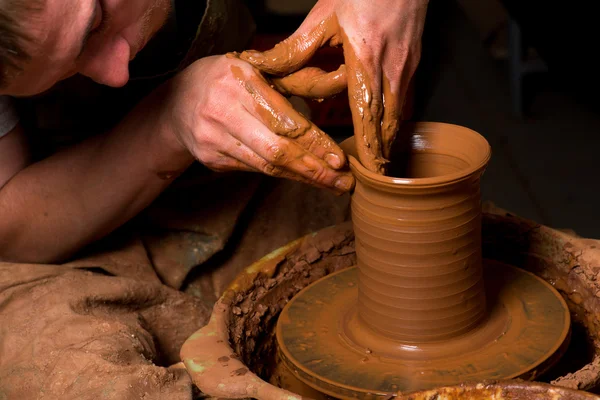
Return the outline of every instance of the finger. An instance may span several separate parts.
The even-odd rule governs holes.
[[[338,169],[346,165],[346,156],[335,141],[295,110],[289,101],[270,87],[259,74],[247,81],[245,87],[254,99],[254,110],[247,110],[257,117],[276,134],[292,139],[302,148],[319,159],[325,161],[331,168]]]
[[[287,96],[296,95],[304,98],[323,99],[335,95],[343,91],[347,86],[346,67],[342,64],[339,69],[328,73],[319,68],[313,67],[306,67],[296,72],[281,78],[275,78],[271,80],[276,89],[281,93]]]
[[[383,157],[381,146],[381,120],[383,103],[381,92],[381,69],[376,67],[374,61],[370,62],[370,71],[366,70],[362,62],[358,59],[354,50],[345,38],[344,43],[344,53],[347,69],[348,93],[354,128],[357,154],[364,167],[373,172],[384,175],[386,161]]]
[[[245,137],[238,137],[250,150],[264,160],[264,164],[258,165],[249,164],[269,175],[290,178],[346,192],[351,190],[354,185],[354,177],[348,172],[338,172],[331,168],[322,160],[308,152],[292,140],[278,135],[269,130],[258,118],[244,118],[243,125],[245,130],[236,134]]]
[[[412,81],[413,76],[418,64],[420,56],[420,49],[418,45],[411,51],[405,51],[405,46],[395,46],[385,51],[383,66],[383,83],[384,115],[382,121],[382,148],[384,157],[389,159],[391,150],[399,129],[402,119],[406,119],[409,117],[403,114],[407,104],[407,98]]]
[[[399,100],[399,87],[392,89],[390,82],[384,74],[382,83],[383,89],[383,94],[384,112],[381,126],[382,134],[382,152],[384,157],[389,160],[391,149],[397,134],[400,122],[401,104]]]
[[[310,60],[317,50],[331,40],[339,31],[339,26],[336,17],[332,15],[320,21],[314,17],[309,15],[297,31],[288,38],[274,46],[272,49],[262,52],[251,50],[242,52],[240,58],[250,63],[262,72],[278,76],[287,75],[300,69]]]
[[[229,157],[236,159],[240,170],[244,170],[252,172],[261,172],[269,176],[293,180],[308,184],[320,188],[332,190],[335,194],[340,195],[353,189],[354,185],[353,176],[350,183],[345,185],[343,191],[335,187],[329,187],[309,179],[284,168],[273,164],[261,157],[247,146],[239,141],[234,139],[235,145],[230,147],[228,151]]]
[[[205,157],[205,166],[216,172],[241,171],[254,172],[263,173],[273,177],[280,177],[295,180],[321,188],[326,188],[325,186],[312,182],[306,178],[288,171],[281,167],[276,166],[268,162],[253,151],[247,146],[230,136],[231,140],[228,146],[224,143],[225,153],[216,152],[212,157]]]

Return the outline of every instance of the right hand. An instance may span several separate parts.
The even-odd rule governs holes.
[[[167,121],[179,144],[185,146],[202,164],[215,171],[241,170],[261,172],[271,176],[288,178],[331,189],[338,193],[349,192],[354,186],[354,178],[347,169],[343,170],[346,165],[346,158],[343,152],[333,140],[293,108],[286,98],[272,88],[258,70],[231,54],[226,56],[215,56],[202,59],[191,65],[168,84],[167,111]],[[332,74],[323,74],[327,82],[336,81],[330,92],[340,91],[339,79],[331,79]],[[287,92],[307,90],[286,87]],[[320,93],[327,95],[327,90],[321,86]]]

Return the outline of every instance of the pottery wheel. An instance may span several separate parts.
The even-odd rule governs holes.
[[[487,318],[478,327],[459,337],[446,341],[426,344],[397,342],[380,336],[361,323],[356,311],[358,291],[358,269],[354,267],[326,276],[304,289],[289,302],[280,315],[276,332],[280,356],[286,366],[302,381],[317,390],[337,398],[386,397],[399,391],[422,390],[465,382],[513,378],[534,379],[553,365],[565,351],[570,337],[570,316],[566,303],[552,286],[529,272],[493,261],[484,260],[484,268],[488,313]]]

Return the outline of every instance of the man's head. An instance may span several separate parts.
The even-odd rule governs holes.
[[[0,94],[23,96],[38,94],[50,88],[57,82],[78,73],[89,77],[99,83],[117,87],[124,85],[129,80],[129,63],[166,21],[171,5],[171,0],[0,0]]]

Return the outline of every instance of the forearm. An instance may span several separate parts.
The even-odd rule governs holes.
[[[130,219],[146,207],[183,171],[192,163],[193,159],[178,143],[174,143],[158,113],[153,111],[159,97],[155,94],[138,106],[125,120],[109,133],[93,138],[32,165],[15,175],[0,191],[0,259],[30,262],[54,262],[62,260],[89,243],[104,236]]]

